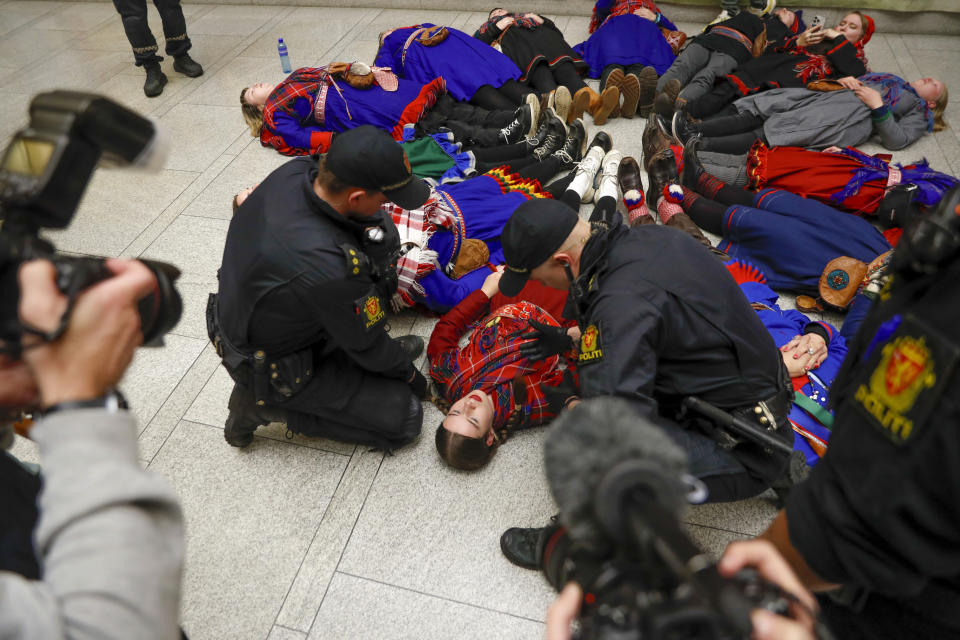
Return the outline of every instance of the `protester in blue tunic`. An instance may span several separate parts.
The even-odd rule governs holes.
[[[688,181],[696,191],[683,187],[682,209],[704,230],[723,237],[717,248],[731,257],[753,263],[766,275],[768,284],[776,290],[790,290],[817,296],[820,278],[827,263],[838,257],[848,256],[867,263],[891,249],[891,245],[875,227],[865,220],[833,208],[825,204],[778,189],[766,189],[756,192],[730,186],[703,171],[696,179]],[[662,206],[671,206],[661,198]]]
[[[516,109],[533,90],[516,81],[522,76],[519,67],[507,56],[466,33],[450,27],[439,27],[429,23],[385,31],[380,37],[380,46],[374,63],[374,67],[390,67],[397,76],[425,84],[437,77],[444,77],[448,94],[459,101],[467,101],[487,109]]]
[[[769,287],[763,274],[751,264],[735,260],[727,263],[727,267],[778,347],[791,378],[796,396],[788,417],[794,430],[794,449],[803,452],[808,465],[814,465],[825,450],[832,425],[832,413],[826,408],[829,398],[829,389],[847,353],[846,341],[833,325],[822,321],[812,321],[802,313],[794,309],[783,309],[777,304],[778,294]]]

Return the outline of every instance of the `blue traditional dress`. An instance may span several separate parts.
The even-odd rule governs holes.
[[[510,80],[518,80],[522,72],[512,60],[497,50],[461,31],[448,27],[438,27],[428,23],[388,31],[383,38],[374,63],[375,67],[390,67],[399,77],[424,83],[443,76],[449,94],[458,101],[469,101],[481,86],[488,85],[497,88]],[[447,31],[446,38],[433,44],[425,44],[436,40],[439,28]]]
[[[841,256],[849,256],[867,263],[888,250],[892,247],[881,233],[867,221],[811,199],[807,199],[779,189],[765,189],[755,193],[754,206],[734,205],[727,208],[722,223],[722,240],[716,247],[734,258],[754,264],[766,275],[768,285],[777,290],[791,290],[817,295],[818,282],[828,261]]]
[[[834,326],[822,321],[811,321],[802,313],[794,309],[782,309],[777,304],[778,294],[767,285],[762,274],[750,265],[735,261],[727,265],[773,339],[778,348],[786,344],[795,336],[805,334],[812,323],[822,328],[816,332],[827,337],[828,355],[822,363],[808,374],[791,379],[797,396],[787,416],[794,430],[794,449],[803,452],[808,465],[814,465],[819,459],[820,455],[814,447],[822,452],[830,436],[830,425],[833,415],[826,409],[829,391],[847,353],[846,341]]]
[[[574,46],[575,50],[589,66],[589,77],[599,78],[607,66],[613,64],[626,66],[637,64],[653,67],[659,76],[665,73],[675,60],[676,55],[661,30],[677,31],[677,27],[662,14],[652,2],[617,0],[599,0],[594,7],[595,16],[607,16],[599,24],[586,41]],[[635,4],[637,9],[643,4],[657,15],[657,21],[652,21],[627,11],[633,8],[629,4]]]

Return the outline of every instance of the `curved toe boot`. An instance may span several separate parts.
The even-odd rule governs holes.
[[[501,535],[500,545],[503,555],[512,563],[523,568],[535,570],[539,568],[540,561],[538,550],[541,540],[546,534],[548,527],[540,528],[510,528]]]
[[[647,66],[642,69],[637,77],[639,86],[638,112],[641,117],[647,117],[652,110],[658,77],[655,69],[651,66]]]
[[[619,186],[622,193],[626,193],[632,190],[643,192],[643,186],[639,164],[633,157],[627,156],[622,159],[617,170],[617,177]]]
[[[395,338],[395,341],[399,343],[407,355],[408,359],[412,361],[416,359],[424,351],[424,340],[420,336],[414,335],[405,335]]]
[[[576,92],[572,97],[572,101],[566,121],[568,124],[583,116],[583,114],[589,110],[594,100],[593,96],[600,96],[589,87],[583,87]]]
[[[680,177],[682,185],[692,189],[694,188],[700,175],[705,172],[698,156],[697,151],[702,139],[698,134],[689,140],[684,148],[683,157],[683,169]]]
[[[674,113],[671,124],[673,137],[680,141],[681,144],[686,144],[688,140],[699,133],[699,129],[694,122],[684,111],[679,110]]]
[[[668,119],[672,117],[676,107],[676,102],[682,89],[682,86],[679,79],[673,78],[665,83],[663,89],[656,97],[654,101],[654,111],[663,117]]]
[[[175,71],[189,77],[197,77],[203,75],[203,70],[202,66],[191,58],[187,53],[183,55],[175,58],[173,65]]]
[[[647,169],[649,183],[647,193],[647,200],[650,204],[648,206],[655,206],[663,192],[663,188],[669,184],[677,181],[677,173],[676,162],[672,150],[668,149],[653,158]]]
[[[598,131],[588,145],[588,149],[597,146],[602,147],[604,154],[605,154],[611,151],[612,147],[612,138],[605,131]]]
[[[158,62],[153,64],[145,65],[146,75],[145,83],[143,88],[144,92],[147,97],[154,97],[159,96],[162,92],[164,87],[167,82],[167,78],[161,69]]]
[[[618,88],[609,85],[601,94],[592,93],[589,112],[593,118],[595,125],[601,126],[607,122],[613,112],[614,108],[618,106],[620,102],[620,92]]]

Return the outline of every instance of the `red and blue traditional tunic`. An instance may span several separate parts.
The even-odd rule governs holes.
[[[531,360],[519,354],[519,347],[526,339],[521,336],[531,319],[554,326],[560,325],[550,314],[532,302],[522,301],[505,305],[488,314],[491,302],[483,291],[476,290],[440,319],[431,336],[427,351],[433,377],[446,400],[453,402],[478,389],[490,395],[494,406],[494,430],[501,430],[509,424],[511,428],[522,428],[546,423],[558,414],[561,407],[552,406],[543,395],[544,386],[557,386],[562,380],[564,371],[561,365],[573,370],[577,355],[572,352],[542,360]],[[474,326],[464,346],[460,347],[460,338]]]
[[[262,146],[271,146],[284,155],[307,155],[326,151],[332,139],[333,134],[367,124],[386,130],[398,141],[403,140],[403,125],[417,123],[427,110],[434,105],[438,96],[445,92],[444,79],[436,78],[425,84],[409,80],[399,79],[396,91],[387,91],[376,84],[366,89],[354,88],[344,81],[331,78],[324,68],[298,68],[275,88],[268,98],[264,108],[264,119],[260,137]]]

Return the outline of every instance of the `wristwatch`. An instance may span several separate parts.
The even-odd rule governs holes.
[[[119,411],[128,409],[128,404],[122,393],[117,390],[111,390],[102,396],[92,399],[76,401],[67,401],[55,404],[47,408],[42,410],[41,415],[45,417],[55,413],[71,410],[97,408],[105,409],[109,413],[118,413]]]

